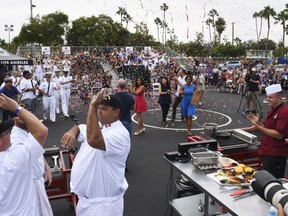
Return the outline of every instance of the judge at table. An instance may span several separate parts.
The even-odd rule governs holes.
[[[247,132],[258,131],[262,133],[261,143],[258,149],[259,155],[263,157],[263,169],[269,172],[277,178],[281,178],[284,177],[285,170],[287,157],[288,153],[288,145],[285,141],[285,138],[288,138],[288,108],[283,104],[282,100],[283,92],[280,84],[273,84],[265,89],[266,91],[268,105],[272,108],[268,111],[266,118],[263,123],[259,122],[259,116],[251,113],[247,115],[247,119],[249,119],[253,126],[245,129]]]

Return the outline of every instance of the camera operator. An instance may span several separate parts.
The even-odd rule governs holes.
[[[248,110],[254,110],[251,112],[256,113],[257,111],[257,98],[256,94],[258,91],[258,87],[260,80],[260,76],[256,73],[257,69],[253,67],[250,72],[247,73],[245,77],[246,87],[247,85],[247,95],[246,93],[247,99],[246,97],[247,108]],[[251,101],[253,105],[253,109],[250,108]]]

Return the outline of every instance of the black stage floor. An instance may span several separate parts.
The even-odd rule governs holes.
[[[165,152],[177,150],[177,143],[187,141],[187,137],[185,133],[185,124],[180,121],[172,122],[168,121],[168,128],[161,128],[161,113],[154,97],[149,97],[149,112],[143,114],[144,122],[146,125],[146,132],[140,135],[132,137],[132,145],[128,165],[128,171],[126,175],[129,187],[125,195],[125,205],[124,216],[164,216],[168,206],[167,195],[168,189],[169,169],[168,165],[163,158]],[[196,117],[193,122],[193,134],[195,135],[204,130],[202,127],[203,123],[211,122],[219,124],[221,129],[243,128],[249,126],[249,122],[237,111],[241,99],[241,95],[226,93],[219,93],[214,90],[209,90],[204,94],[203,106],[197,110]],[[60,140],[65,131],[71,128],[74,124],[72,120],[63,120],[58,113],[56,124],[49,123],[45,123],[49,128],[49,135],[46,142],[45,147],[60,146]],[[51,202],[55,216],[74,215],[73,209],[71,209],[68,202],[64,199],[60,200],[55,200]],[[78,100],[73,97],[70,105],[77,118],[78,118],[82,124],[86,122],[86,107],[81,105]],[[259,96],[259,100],[266,116],[268,108],[267,104],[261,102],[266,98],[263,96]]]

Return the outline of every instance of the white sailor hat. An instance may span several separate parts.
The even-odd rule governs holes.
[[[265,88],[266,94],[268,95],[280,92],[282,91],[281,85],[279,84],[274,84]]]
[[[257,71],[257,70],[254,66],[251,70],[253,71]]]
[[[13,81],[12,77],[9,77],[7,78],[4,79],[5,84],[6,82],[10,82],[11,81],[12,82]]]
[[[45,76],[50,75],[51,77],[52,73],[51,72],[47,72],[46,71]]]

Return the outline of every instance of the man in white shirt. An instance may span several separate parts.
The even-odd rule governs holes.
[[[12,74],[11,79],[12,77],[12,82],[13,86],[15,86],[20,93],[20,84],[21,78],[18,72],[17,71],[13,71]]]
[[[62,105],[62,109],[64,117],[69,117],[68,112],[69,108],[69,104],[71,88],[71,82],[73,82],[73,77],[68,75],[68,71],[63,71],[63,76],[61,76],[59,81],[60,85],[60,92]]]
[[[76,210],[76,215],[111,216],[122,216],[124,207],[123,196],[128,186],[125,176],[125,164],[130,148],[130,137],[128,131],[119,120],[122,108],[121,100],[116,95],[110,95],[103,97],[103,88],[92,101],[90,105],[87,120],[87,126],[83,125],[75,126],[62,137],[61,142],[63,146],[69,147],[73,146],[78,136],[78,141],[82,142],[81,147],[75,159],[71,173],[71,191],[78,195],[79,199]],[[101,130],[98,121],[104,126]]]
[[[25,103],[25,108],[30,111],[34,114],[36,113],[36,88],[35,84],[31,78],[30,80],[31,73],[28,71],[24,71],[23,74],[23,78],[20,82],[20,89],[22,93],[21,100],[24,105]]]
[[[33,169],[32,174],[35,187],[36,195],[37,199],[36,197],[39,212],[39,216],[53,216],[53,212],[49,201],[45,187],[45,181],[47,181],[48,185],[49,186],[52,182],[52,174],[50,168],[44,158],[44,157],[43,153],[35,162],[33,166]],[[12,128],[10,138],[12,146],[13,145],[17,145],[22,144],[23,140],[27,139],[30,133],[28,131],[26,126],[23,121],[20,118],[15,120],[15,126]]]
[[[45,75],[46,80],[40,84],[39,91],[39,92],[43,94],[43,119],[46,120],[47,120],[48,114],[48,110],[50,114],[49,113],[50,121],[53,123],[57,122],[56,121],[56,101],[54,92],[57,88],[56,83],[55,83],[52,81],[51,80],[52,73],[51,72],[47,72]]]
[[[63,67],[63,71],[67,71],[69,74],[70,70],[71,63],[68,56],[66,56],[64,60],[62,62]]]
[[[179,94],[179,92],[181,87],[186,84],[185,77],[186,77],[184,71],[181,69],[180,69],[177,75],[178,75],[176,83],[177,85],[177,92],[175,93],[175,97],[172,109],[173,110],[172,113],[172,117],[171,122],[174,122],[176,117],[176,114],[177,106],[181,103],[182,99],[182,95]],[[182,116],[181,115],[181,120],[184,121],[184,117]]]
[[[13,145],[10,141],[10,130],[13,125],[13,121],[9,120],[0,124],[0,211],[1,216],[16,216],[20,215],[27,216],[39,216],[39,212],[37,206],[35,187],[33,182],[32,169],[35,162],[44,152],[44,150],[42,146],[46,139],[49,130],[43,125],[41,121],[31,113],[18,105],[15,101],[1,94],[0,99],[0,107],[13,112],[22,119],[30,133],[30,135],[20,143]]]
[[[57,89],[54,90],[56,103],[56,113],[60,113],[60,72],[58,68],[56,71],[55,69],[55,77],[51,80],[56,84],[57,88]]]
[[[38,82],[42,82],[43,78],[44,70],[43,72],[43,67],[40,61],[38,60],[36,65],[34,67],[34,76],[35,80],[40,81]]]

